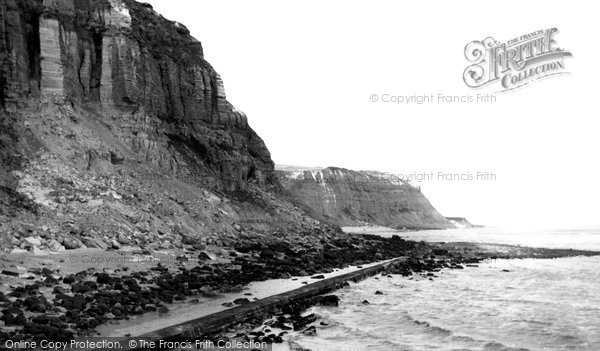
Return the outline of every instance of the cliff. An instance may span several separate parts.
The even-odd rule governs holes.
[[[319,240],[319,233],[338,232],[313,219],[278,195],[273,162],[263,141],[249,126],[246,115],[227,101],[222,79],[205,59],[201,43],[191,36],[184,25],[165,19],[149,5],[130,0],[4,0],[0,4],[0,243],[4,250],[54,251],[79,247],[117,248],[124,246],[153,249],[166,249],[217,244],[222,246],[235,242],[240,235],[288,233],[286,240]],[[293,234],[314,232],[314,239]]]
[[[278,167],[277,176],[283,186],[295,200],[309,208],[315,216],[341,226],[353,226],[365,224],[371,224],[399,228],[422,229],[432,229],[453,228],[452,224],[436,211],[419,189],[393,175],[371,171],[354,171],[342,168],[330,167],[322,169],[306,169],[291,167]]]
[[[465,228],[482,227],[478,225],[474,225],[467,220],[466,218],[462,217],[446,217],[446,219],[452,223],[456,228]]]
[[[34,98],[44,104],[42,113],[27,117],[32,134],[50,151],[79,146],[80,154],[74,155],[81,164],[109,165],[122,158],[145,161],[158,171],[203,179],[203,184],[230,191],[244,189],[248,180],[253,179],[262,184],[269,183],[274,165],[263,141],[248,125],[246,116],[227,101],[221,79],[209,63],[204,60],[201,43],[189,35],[189,31],[181,24],[167,20],[153,11],[151,6],[130,0],[5,0],[0,5],[0,104],[10,112],[22,111],[26,99]],[[85,134],[81,127],[87,121],[95,123],[114,138],[107,141],[100,132]],[[61,114],[72,122],[51,118],[50,114]],[[74,134],[67,142],[52,142],[53,138],[64,138]]]

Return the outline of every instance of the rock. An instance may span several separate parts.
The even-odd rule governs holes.
[[[32,233],[36,231],[37,227],[35,224],[22,222],[22,223],[19,224],[17,229],[18,233],[22,235],[26,235]]]
[[[75,276],[73,275],[69,275],[63,278],[63,283],[66,284],[73,284],[71,283],[75,282]]]
[[[72,284],[71,289],[73,293],[85,293],[92,290],[92,289],[88,284],[81,282],[77,283]]]
[[[111,246],[112,248],[117,250],[121,248],[121,245],[117,240],[113,239],[111,241]]]
[[[317,319],[317,315],[313,313],[305,316],[298,316],[296,319],[293,323],[293,329],[296,330],[300,330],[304,328],[307,325],[316,321]]]
[[[80,202],[81,203],[86,203],[90,200],[89,197],[87,197],[81,194],[77,194],[76,196],[76,200]]]
[[[50,319],[49,318],[49,317],[44,314],[40,315],[39,315],[32,319],[33,322],[39,324],[49,324]]]
[[[106,250],[108,246],[102,241],[96,238],[86,237],[87,238],[83,238],[83,243],[88,247],[93,248],[97,248],[101,249]]]
[[[23,240],[25,241],[32,245],[37,246],[41,246],[42,244],[41,240],[39,238],[29,237],[28,237]]]
[[[109,274],[105,273],[97,273],[96,276],[96,283],[99,284],[111,284],[113,280],[111,278]]]
[[[363,300],[362,303],[363,305],[367,305],[371,303],[367,300]]]
[[[309,327],[303,331],[302,330],[302,334],[306,335],[307,336],[315,336],[317,335],[317,331],[315,326],[311,326]]]
[[[119,232],[117,236],[117,237],[116,241],[121,244],[126,245],[130,244],[131,242],[129,238],[124,234],[120,232]]]
[[[211,260],[213,260],[215,257],[213,255],[206,251],[202,251],[198,256],[198,259],[202,261]]]
[[[70,236],[65,236],[63,239],[62,245],[68,250],[72,249],[76,249],[84,247],[84,244],[78,239],[74,237]]]
[[[202,242],[201,238],[198,236],[194,234],[195,235],[186,234],[188,235],[182,235],[182,243],[184,244],[193,246],[195,249],[200,250],[204,249],[207,247]]]
[[[325,277],[324,275],[320,274],[321,275],[316,275],[311,277],[311,279],[324,279]]]
[[[57,279],[51,276],[48,276],[44,281],[44,285],[49,287],[57,285],[59,283]]]
[[[233,227],[236,231],[240,232],[242,231],[242,227],[238,224],[234,224]]]
[[[14,325],[24,325],[27,321],[27,320],[24,314],[22,312],[12,319],[12,320],[10,324],[7,322],[6,324],[9,325],[11,324]]]
[[[65,250],[65,247],[58,242],[57,240],[53,239],[52,239],[48,242],[47,246],[50,251],[55,252],[60,252]]]
[[[251,302],[246,298],[237,298],[239,299],[235,299],[233,302],[238,305],[243,305]]]
[[[376,295],[385,295],[380,291],[376,291],[375,294]]]
[[[3,269],[1,272],[1,274],[5,275],[18,277],[20,273],[12,271]]]
[[[144,233],[149,233],[151,230],[150,225],[146,222],[138,222],[135,226],[141,233],[146,234]]]
[[[332,306],[336,307],[340,305],[339,304],[340,299],[338,296],[334,295],[327,295],[323,296],[320,296],[317,300],[317,304],[323,306]]]
[[[158,308],[158,312],[162,314],[167,313],[169,311],[168,307],[163,305]]]
[[[213,289],[209,287],[202,287],[198,289],[198,290],[201,295],[205,297],[214,297],[218,296],[218,292]]]

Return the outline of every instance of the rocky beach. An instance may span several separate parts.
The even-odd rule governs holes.
[[[0,3],[0,279],[0,341],[68,340],[90,337],[150,337],[178,340],[192,337],[213,340],[225,338],[282,345],[289,330],[315,336],[325,321],[306,310],[317,306],[336,307],[341,303],[336,291],[351,281],[374,275],[374,279],[415,278],[435,281],[441,272],[474,269],[482,262],[500,259],[579,257],[600,255],[595,251],[466,242],[431,242],[407,240],[399,235],[379,235],[366,225],[390,227],[401,230],[441,230],[471,226],[466,218],[441,216],[418,187],[391,174],[334,167],[318,168],[276,166],[264,141],[251,127],[248,116],[228,101],[222,79],[205,57],[201,42],[181,23],[166,19],[149,4],[131,0],[5,0]],[[200,317],[214,321],[188,335],[173,331],[173,325],[137,334],[117,332],[129,323],[143,325],[189,305],[201,309],[225,298],[217,310],[207,309],[178,322],[188,326]],[[248,292],[252,283],[269,281],[294,283],[285,288]],[[342,231],[341,226],[362,226],[351,233]],[[290,341],[290,349],[304,350]]]
[[[390,264],[382,274],[407,276],[420,275],[433,280],[441,269],[463,269],[488,259],[511,258],[550,258],[600,254],[590,251],[539,249],[502,245],[480,245],[467,243],[429,244],[406,241],[399,237],[387,238],[370,235],[358,235],[346,236],[339,234],[332,237],[324,250],[315,252],[308,247],[296,247],[272,241],[247,238],[240,244],[220,249],[220,255],[213,257],[207,251],[199,254],[191,248],[177,253],[155,253],[136,251],[125,253],[114,250],[78,249],[42,257],[31,254],[4,254],[0,261],[3,286],[2,300],[3,339],[67,339],[77,336],[98,336],[95,328],[101,325],[115,323],[149,312],[167,313],[174,302],[198,303],[198,298],[215,298],[224,293],[239,292],[239,297],[224,306],[229,308],[253,302],[253,297],[244,295],[244,288],[249,282],[271,279],[317,280],[325,278],[321,275],[352,264],[359,265],[400,257],[408,257],[403,261]],[[275,342],[281,341],[280,334],[251,332],[264,321],[255,315],[249,320],[242,319],[219,332],[197,337],[217,337],[232,329],[247,328],[231,335],[257,341]],[[295,324],[300,331],[314,320],[304,323],[301,314],[307,307],[324,302],[315,296],[286,307],[275,315],[282,326]],[[264,309],[265,320],[273,310]],[[215,247],[209,252],[218,252]],[[133,335],[118,335],[126,338]]]

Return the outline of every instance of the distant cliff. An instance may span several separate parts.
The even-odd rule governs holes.
[[[474,225],[467,220],[466,218],[462,217],[445,217],[457,228],[464,228],[481,227],[478,225]]]
[[[452,224],[435,209],[419,189],[393,175],[371,171],[354,171],[336,167],[306,169],[296,167],[276,166],[276,173],[280,182],[295,200],[309,208],[313,215],[341,226],[349,226],[360,225],[367,223],[398,228],[425,229],[434,229],[453,228]]]

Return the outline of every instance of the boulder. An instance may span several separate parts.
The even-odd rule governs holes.
[[[313,336],[317,335],[317,331],[315,326],[310,326],[301,333],[307,336]]]
[[[116,239],[117,242],[124,245],[127,245],[131,243],[131,240],[124,234],[125,233],[119,232]]]
[[[296,319],[293,323],[293,329],[296,330],[301,330],[309,324],[315,322],[317,319],[317,315],[313,313],[305,316],[297,316]]]
[[[84,247],[84,244],[78,239],[72,236],[65,236],[63,239],[62,245],[68,250],[82,248]]]
[[[92,289],[89,285],[82,282],[80,282],[72,284],[71,289],[73,293],[85,293],[92,290]]]
[[[48,249],[53,252],[58,252],[66,250],[64,249],[66,248],[57,241],[58,240],[52,239],[47,243],[47,245]]]
[[[97,248],[105,250],[107,249],[108,245],[101,240],[96,238],[89,237],[85,237],[87,238],[83,238],[83,243],[88,247],[93,248]]]
[[[111,241],[111,246],[112,248],[117,250],[121,248],[121,245],[117,240],[113,239]]]
[[[30,244],[36,246],[41,246],[42,244],[41,240],[39,238],[31,237],[27,237],[23,240]]]
[[[214,255],[206,251],[201,251],[198,256],[198,259],[202,261],[213,260],[215,259]]]
[[[334,295],[327,295],[323,296],[320,296],[317,300],[317,304],[323,306],[332,306],[336,307],[339,306],[339,302],[340,300],[338,296]]]

